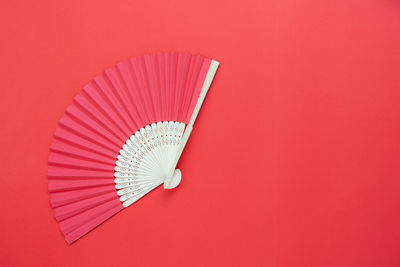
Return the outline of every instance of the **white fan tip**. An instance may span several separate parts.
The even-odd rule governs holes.
[[[221,63],[215,60],[213,58],[211,62],[212,66],[219,67],[217,66]]]

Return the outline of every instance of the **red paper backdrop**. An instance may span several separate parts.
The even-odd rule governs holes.
[[[400,2],[392,0],[350,1],[289,0],[229,1],[202,0],[136,1],[19,1],[3,0],[0,4],[1,38],[0,156],[1,172],[0,266],[309,266],[400,266],[400,67]],[[183,182],[177,190],[167,192],[159,188],[71,246],[64,242],[50,208],[46,177],[48,150],[57,122],[66,107],[84,84],[101,71],[123,59],[149,52],[170,50],[187,51],[215,58],[221,64],[179,165],[183,174]]]

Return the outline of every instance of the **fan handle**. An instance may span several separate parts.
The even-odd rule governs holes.
[[[165,178],[164,183],[164,189],[172,189],[178,186],[181,181],[181,177],[182,177],[180,169],[175,169],[175,170],[172,176]]]

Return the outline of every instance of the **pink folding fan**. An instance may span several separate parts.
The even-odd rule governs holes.
[[[181,179],[181,172],[175,168],[191,132],[195,120],[218,66],[219,62],[199,56],[176,53],[159,53],[129,59],[114,66],[94,78],[73,100],[60,121],[51,144],[48,165],[49,192],[56,219],[67,242],[72,243],[119,211],[130,205],[161,184],[167,189],[176,187]]]

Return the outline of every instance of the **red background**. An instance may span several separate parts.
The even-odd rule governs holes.
[[[20,1],[4,0],[0,2],[1,42],[0,146],[1,182],[0,203],[1,211],[0,266],[338,266],[400,266],[400,72],[400,2],[393,0],[357,0],[321,1],[317,0],[201,1],[174,0],[164,1]],[[183,174],[183,180],[178,190],[167,192],[159,188],[134,205],[121,212],[71,246],[64,242],[50,208],[46,177],[48,151],[57,122],[72,99],[92,77],[118,61],[145,53],[171,50],[192,52],[215,58],[221,64],[179,165]]]

